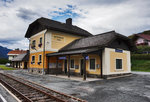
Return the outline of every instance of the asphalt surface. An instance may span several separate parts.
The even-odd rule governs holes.
[[[8,102],[17,102],[15,98],[12,96],[0,85],[0,95]],[[1,98],[0,97],[0,102],[3,102]]]
[[[30,74],[24,70],[16,70],[14,71],[0,71],[6,73],[7,73],[24,78],[28,80],[33,81],[49,88],[77,97],[87,100],[89,102],[150,102],[150,74],[139,74],[135,72],[134,73],[133,75],[120,78],[113,79],[107,80],[102,80],[89,82],[85,82],[73,81],[72,80],[55,77],[54,77],[47,75],[40,75]]]

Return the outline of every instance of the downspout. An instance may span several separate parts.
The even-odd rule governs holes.
[[[30,40],[31,39],[27,38],[29,41],[29,53],[28,66],[26,67],[29,67],[28,70],[29,73],[30,63]]]
[[[44,34],[44,40],[43,53],[43,69],[42,73],[44,76],[45,72],[44,69],[44,65],[45,53],[45,37],[47,30]]]

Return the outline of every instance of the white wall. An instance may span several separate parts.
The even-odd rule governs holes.
[[[110,72],[110,65],[111,67],[110,62],[110,52],[113,51],[115,52],[115,49],[109,48],[105,48],[102,55],[104,56],[102,56],[103,60],[103,65],[102,63],[103,71],[103,75],[108,75],[117,74],[126,73],[130,73],[131,71],[131,64],[130,55],[130,51],[122,50],[124,51],[122,52],[127,54],[127,66],[128,70],[126,71],[112,72]]]
[[[10,60],[10,61],[14,58],[18,56],[16,55],[8,55],[8,60]]]
[[[136,44],[146,43],[145,42],[145,40],[143,38],[139,38],[136,40]],[[148,41],[148,45],[150,46],[150,41]]]
[[[144,39],[143,38],[139,38],[136,40],[136,44],[144,43]]]

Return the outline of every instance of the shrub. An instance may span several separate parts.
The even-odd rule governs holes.
[[[139,71],[150,72],[150,60],[132,60],[132,71]]]
[[[150,54],[132,54],[131,57],[132,60],[150,60]]]
[[[3,64],[10,63],[10,61],[8,59],[0,58],[0,64]]]
[[[150,53],[150,47],[145,45],[146,46],[143,45],[141,46],[137,46],[137,50],[136,53]]]

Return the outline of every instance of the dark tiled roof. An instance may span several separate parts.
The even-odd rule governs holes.
[[[46,55],[49,56],[64,55],[79,54],[83,54],[91,52],[99,51],[103,49],[105,47],[112,47],[110,46],[112,42],[116,39],[124,40],[127,44],[128,45],[130,50],[132,51],[136,50],[136,48],[134,44],[133,44],[129,38],[123,35],[119,34],[114,31],[109,31],[111,32],[102,33],[104,34],[99,34],[94,36],[78,39],[72,42],[59,50],[59,51],[55,53],[50,53]]]
[[[29,59],[29,53],[23,53],[25,54],[21,54],[16,57],[11,60],[13,61],[28,61]]]
[[[40,31],[44,30],[45,29],[49,29],[63,32],[68,33],[69,33],[73,34],[88,37],[86,36],[91,36],[92,34],[85,30],[73,25],[69,25],[65,23],[63,23],[49,19],[41,17],[41,18],[38,19],[29,25],[29,27],[25,35],[25,37],[26,37],[28,38],[37,33]],[[36,28],[36,30],[31,30],[34,28]]]
[[[150,35],[146,34],[136,34],[136,36],[140,37],[147,40],[150,40]]]
[[[65,55],[78,54],[83,54],[95,51],[100,50],[98,48],[94,48],[90,49],[91,48],[87,49],[83,49],[70,51],[61,52],[51,53],[47,54],[47,56],[58,56]]]
[[[104,33],[89,37],[78,39],[67,45],[59,50],[60,51],[65,51],[77,49],[93,47],[104,47],[108,46],[111,42],[113,40],[117,38],[122,38],[128,41],[129,41],[131,40],[127,37],[117,33],[115,31],[112,31]]]

